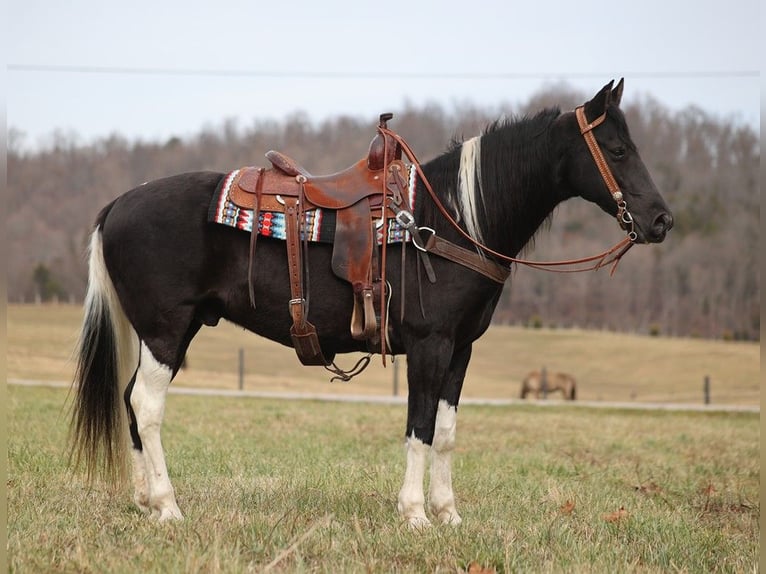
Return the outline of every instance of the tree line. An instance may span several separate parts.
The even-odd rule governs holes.
[[[759,273],[756,258],[760,224],[759,180],[760,140],[754,130],[731,119],[716,118],[693,106],[673,113],[648,95],[624,107],[631,133],[653,178],[674,213],[675,225],[664,244],[632,248],[612,277],[605,271],[560,275],[517,267],[495,313],[495,322],[552,327],[575,327],[633,331],[640,333],[732,339],[760,339]],[[86,246],[95,216],[104,205],[122,193],[148,180],[187,171],[206,170],[226,171],[245,165],[265,165],[264,152],[275,148],[297,158],[313,173],[329,173],[350,165],[366,152],[377,118],[340,116],[316,122],[300,111],[280,121],[258,119],[245,124],[230,118],[191,137],[154,141],[129,141],[118,134],[82,143],[76,134],[54,132],[45,146],[28,150],[23,132],[9,129],[7,172],[8,299],[12,302],[56,299],[82,301],[87,279]],[[540,92],[521,105],[484,108],[462,103],[447,109],[438,105],[405,105],[390,123],[425,161],[444,151],[451,140],[473,136],[499,117],[530,114],[550,105],[570,110],[588,96],[559,85]],[[607,215],[583,201],[570,201],[559,206],[548,231],[540,234],[524,255],[539,259],[572,258],[599,252],[622,237]]]

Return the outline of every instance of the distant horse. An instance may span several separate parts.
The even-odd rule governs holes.
[[[545,376],[541,371],[532,371],[522,380],[521,398],[525,399],[529,393],[533,393],[536,399],[540,398],[542,392],[544,397],[552,392],[561,392],[564,398],[568,400],[576,400],[576,381],[571,375],[560,372],[545,372]]]
[[[214,326],[222,318],[282,344],[292,347],[290,312],[291,289],[284,241],[263,236],[254,255],[253,306],[248,292],[250,234],[208,221],[208,208],[225,174],[199,171],[151,181],[118,197],[98,214],[90,244],[88,288],[78,354],[72,422],[73,462],[113,480],[122,479],[131,460],[135,504],[159,520],[182,518],[168,474],[160,434],[168,386],[180,368],[190,342],[203,325]],[[445,153],[422,165],[423,174],[415,183],[418,198],[411,210],[419,227],[475,256],[503,267],[495,253],[515,257],[561,201],[583,197],[629,226],[633,243],[660,243],[672,225],[671,215],[639,155],[619,106],[623,89],[622,81],[615,87],[612,81],[576,111],[544,110],[533,116],[499,121],[489,126],[482,135],[452,145]],[[427,460],[431,454],[429,510],[440,523],[460,524],[452,487],[451,458],[455,444],[457,407],[474,342],[488,329],[504,283],[436,253],[429,256],[437,281],[420,281],[417,247],[408,242],[389,245],[386,266],[392,285],[386,336],[390,354],[406,354],[408,386],[406,471],[398,499],[398,512],[413,529],[428,525],[423,484]],[[367,344],[350,335],[352,287],[331,272],[332,244],[310,243],[306,246],[312,296],[310,311],[325,356],[367,350]],[[401,250],[408,251],[403,275]],[[425,180],[430,181],[435,195],[426,192]],[[487,247],[477,249],[467,237]],[[405,291],[396,281],[403,276]]]

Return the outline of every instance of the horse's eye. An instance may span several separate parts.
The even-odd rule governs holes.
[[[626,148],[621,146],[620,147],[614,148],[611,152],[613,156],[617,159],[622,159],[626,154]]]

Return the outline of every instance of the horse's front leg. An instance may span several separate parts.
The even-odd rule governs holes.
[[[454,416],[456,401],[452,406],[440,400],[442,391],[447,385],[452,358],[453,345],[449,339],[432,336],[413,345],[408,349],[408,384],[407,451],[405,477],[398,498],[398,509],[400,514],[412,528],[421,528],[431,524],[425,513],[425,498],[423,484],[429,452],[433,449],[434,457],[432,461],[431,508],[439,519],[444,522],[458,523],[460,519],[454,508],[454,499],[452,495],[450,461],[451,452],[454,447]]]
[[[429,492],[429,508],[439,521],[446,524],[458,525],[463,521],[457,511],[452,483],[452,454],[455,447],[456,435],[457,407],[466,371],[471,354],[471,346],[469,345],[454,353],[444,384],[439,394],[440,398],[437,411],[432,449]]]
[[[403,485],[398,496],[398,512],[411,528],[418,529],[430,526],[430,522],[425,513],[425,497],[423,487],[423,483],[428,454],[430,446],[412,432],[407,438],[407,446],[406,467]]]

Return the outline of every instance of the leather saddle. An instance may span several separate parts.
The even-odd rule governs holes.
[[[375,344],[380,342],[380,306],[385,289],[384,270],[380,269],[375,223],[383,218],[395,217],[402,211],[411,212],[406,199],[407,180],[406,169],[401,159],[401,147],[391,136],[379,130],[370,145],[368,155],[345,170],[330,175],[314,176],[287,155],[271,150],[266,155],[273,166],[269,169],[258,167],[243,167],[230,188],[229,199],[240,207],[253,210],[249,279],[251,302],[255,305],[253,289],[253,260],[258,230],[258,216],[261,211],[281,212],[285,214],[287,247],[292,299],[289,303],[292,320],[291,335],[299,359],[306,365],[330,365],[321,350],[315,328],[307,319],[306,293],[309,287],[304,281],[307,253],[305,233],[301,228],[307,211],[318,208],[334,211],[336,222],[331,265],[335,275],[351,284],[354,298],[350,330],[353,338]],[[384,127],[393,114],[381,114],[379,126]]]

